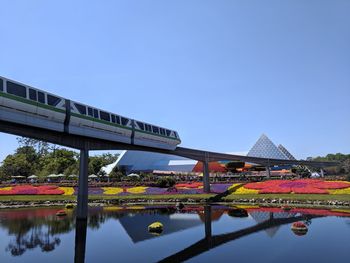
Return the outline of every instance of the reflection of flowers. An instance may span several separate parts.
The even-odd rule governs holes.
[[[302,179],[300,180],[272,180],[264,182],[253,183],[249,183],[243,186],[245,187],[243,188],[257,190],[259,194],[270,193],[286,193],[307,194],[329,194],[329,191],[325,189],[337,189],[348,188],[350,185],[349,183],[338,181],[333,181],[329,182],[320,180],[310,179]]]

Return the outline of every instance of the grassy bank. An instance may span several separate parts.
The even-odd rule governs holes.
[[[143,200],[147,201],[152,200],[165,200],[176,199],[183,200],[192,199],[197,201],[210,198],[215,194],[192,194],[194,195],[188,194],[175,194],[173,195],[139,195],[119,196],[97,195],[93,195],[89,196],[89,201],[104,200],[119,200],[117,201],[126,200],[124,201],[131,200]],[[16,195],[12,196],[0,196],[0,202],[9,202],[13,201],[14,202],[19,201],[17,202],[21,202],[52,201],[74,201],[78,198],[76,196],[60,195]]]

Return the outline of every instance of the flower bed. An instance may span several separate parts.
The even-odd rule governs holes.
[[[234,194],[252,194],[256,193],[261,194],[288,194],[292,193],[299,194],[350,194],[350,183],[342,181],[326,181],[315,179],[302,179],[300,180],[271,180],[263,182],[253,183],[248,183],[243,186],[235,191]]]
[[[39,186],[37,187],[29,185],[20,185],[22,186],[7,187],[7,190],[1,189],[0,194],[1,195],[61,195],[65,193],[63,190],[59,189],[59,187],[55,186]]]

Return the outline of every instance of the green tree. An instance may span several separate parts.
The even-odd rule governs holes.
[[[41,156],[45,155],[46,154],[50,151],[50,147],[51,147],[49,143],[44,141],[34,139],[25,137],[17,137],[17,141],[21,148],[22,147],[31,147],[35,148],[37,153]]]
[[[41,175],[46,175],[54,173],[55,174],[59,174],[67,172],[72,173],[77,166],[77,153],[73,151],[60,148],[62,149],[57,149],[41,158],[41,171],[39,171],[40,176]]]
[[[11,177],[12,176],[23,176],[27,177],[31,175],[34,171],[35,168],[32,162],[28,161],[28,160],[25,154],[21,153],[21,154],[8,155],[3,162],[3,163],[0,169],[1,171],[1,175],[3,179],[7,179]]]
[[[89,174],[101,174],[102,176],[103,171],[101,171],[101,168],[112,163],[116,161],[118,157],[118,155],[107,154],[103,154],[98,156],[93,156],[89,158],[89,162],[88,171]]]

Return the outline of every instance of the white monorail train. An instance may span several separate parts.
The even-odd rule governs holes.
[[[12,122],[62,132],[113,141],[144,146],[173,150],[181,141],[176,131],[171,130],[143,122],[128,118],[60,97],[38,89],[19,83],[15,81],[0,77],[0,120]]]

